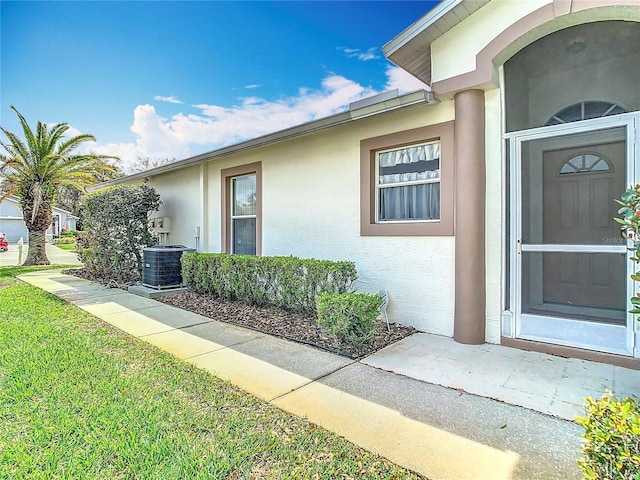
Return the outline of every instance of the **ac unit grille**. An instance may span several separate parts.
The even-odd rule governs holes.
[[[158,245],[143,249],[143,259],[142,284],[145,286],[158,289],[173,288],[181,287],[183,284],[180,259],[184,252],[192,252],[196,250],[180,245]]]

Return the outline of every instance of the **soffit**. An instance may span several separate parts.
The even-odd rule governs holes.
[[[386,57],[395,64],[407,71],[428,85],[431,85],[431,54],[430,47],[433,42],[487,4],[490,0],[444,0],[424,16],[387,43],[382,49]]]

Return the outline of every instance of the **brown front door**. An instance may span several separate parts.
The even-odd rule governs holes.
[[[563,149],[543,152],[543,244],[586,245],[622,244],[619,225],[612,219],[617,215],[618,206],[614,201],[625,188],[625,142],[618,142],[578,148]],[[620,310],[625,306],[626,263],[625,254],[596,253],[584,254],[566,252],[545,254],[543,262],[543,304],[552,311],[554,305],[562,305],[564,310],[571,308],[575,314],[590,312],[593,317],[593,308]],[[620,321],[624,321],[624,312],[620,311]]]

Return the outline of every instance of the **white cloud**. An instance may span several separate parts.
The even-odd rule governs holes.
[[[244,86],[245,89],[253,89],[261,87],[261,85],[259,84],[252,84]]]
[[[362,61],[367,61],[376,59],[380,58],[379,52],[378,48],[374,47],[370,48],[365,51],[356,48],[342,47],[338,47],[339,50],[343,51],[348,58],[356,58]]]
[[[70,127],[65,131],[64,136],[65,138],[69,139],[83,134],[81,131],[76,128],[72,126],[68,126]]]
[[[176,97],[174,96],[156,96],[153,98],[157,101],[167,102],[177,104],[183,104],[183,102]]]
[[[399,67],[391,65],[389,65],[386,71],[387,79],[386,90],[392,90],[397,89],[401,92],[409,92],[421,89],[431,90],[429,86]]]
[[[202,103],[193,106],[198,113],[179,113],[169,118],[161,117],[152,105],[138,105],[133,112],[134,120],[130,129],[135,136],[135,142],[115,143],[94,146],[92,150],[97,153],[119,156],[123,161],[120,167],[129,172],[129,166],[139,157],[164,158],[182,158],[256,137],[328,116],[342,111],[352,102],[380,93],[376,90],[335,74],[331,74],[324,78],[319,89],[300,88],[296,95],[270,100],[255,96],[240,98],[235,106],[227,107]],[[397,67],[390,66],[386,72],[388,80],[384,90],[398,89],[402,92],[412,91],[426,86]]]

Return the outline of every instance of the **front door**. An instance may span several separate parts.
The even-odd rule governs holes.
[[[625,141],[609,143],[593,144],[582,147],[544,151],[542,159],[543,179],[543,244],[568,244],[572,245],[623,244],[619,226],[613,219],[617,209],[614,200],[625,189],[626,183]],[[625,318],[626,270],[625,254],[595,253],[583,256],[569,253],[564,255],[547,255],[543,261],[543,304],[551,311],[558,311],[559,307],[579,318],[585,318],[595,309],[594,321],[604,321],[612,316],[623,322]]]
[[[632,286],[629,279],[630,268],[626,244],[614,219],[619,206],[615,202],[628,185],[635,184],[634,124],[637,115],[620,116],[536,129],[509,134],[512,160],[511,187],[512,198],[510,238],[511,260],[511,305],[515,337],[626,355],[634,355],[634,318],[627,313]]]

